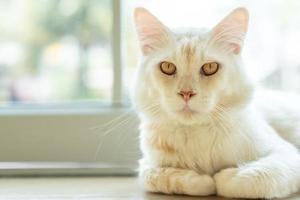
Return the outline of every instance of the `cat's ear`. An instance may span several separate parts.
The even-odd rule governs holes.
[[[136,8],[134,14],[135,23],[138,36],[140,43],[141,49],[144,55],[147,55],[165,46],[170,42],[171,34],[170,30],[164,25],[154,16],[147,10],[143,8]]]
[[[243,8],[238,8],[234,10],[219,23],[213,28],[212,33],[212,38],[215,44],[216,44],[220,45],[223,49],[224,50],[231,53],[238,54],[240,53],[243,46],[244,40],[248,27],[249,16],[248,13],[247,9]]]

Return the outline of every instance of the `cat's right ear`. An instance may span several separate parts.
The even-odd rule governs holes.
[[[213,41],[220,45],[229,52],[231,52],[235,54],[239,54],[241,51],[245,37],[248,27],[249,15],[247,9],[243,8],[238,8],[234,10],[218,24],[214,27],[213,32]]]
[[[170,40],[170,35],[171,33],[169,29],[164,25],[154,16],[147,10],[143,8],[140,7],[135,9],[134,16],[135,23],[138,36],[139,39],[142,52],[144,55],[148,55],[160,49],[168,44]]]

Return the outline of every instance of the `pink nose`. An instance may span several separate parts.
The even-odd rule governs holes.
[[[178,93],[184,100],[184,101],[188,102],[187,101],[193,96],[197,94],[192,91],[181,91]]]

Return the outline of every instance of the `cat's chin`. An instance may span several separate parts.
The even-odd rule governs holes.
[[[186,106],[177,112],[179,112],[179,114],[180,114],[188,117],[199,114],[199,111],[194,110],[187,106]]]
[[[194,124],[198,124],[205,123],[207,122],[209,118],[208,118],[206,113],[201,113],[203,112],[193,110],[191,109],[183,109],[178,111],[174,113],[173,114],[174,119],[180,123],[188,125]]]
[[[176,117],[178,118],[176,118],[179,123],[187,125],[204,124],[208,123],[209,119],[207,116],[201,115],[198,114],[198,115],[189,116],[185,115],[180,115]]]

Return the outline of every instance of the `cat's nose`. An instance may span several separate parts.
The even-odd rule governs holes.
[[[177,94],[179,95],[185,100],[183,101],[187,101],[185,102],[189,101],[190,98],[196,95],[197,94],[190,90],[188,91],[181,91]]]

